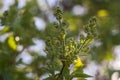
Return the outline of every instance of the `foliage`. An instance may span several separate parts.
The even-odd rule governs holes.
[[[55,10],[54,15],[55,16],[57,21],[53,23],[49,23],[44,31],[40,31],[37,29],[33,20],[34,17],[41,17],[39,14],[39,9],[38,5],[36,1],[32,1],[28,2],[24,8],[18,9],[17,7],[18,3],[16,0],[15,4],[12,5],[9,10],[4,12],[4,13],[1,17],[1,24],[5,27],[0,31],[0,35],[9,34],[8,38],[4,41],[0,43],[0,80],[22,80],[31,80],[25,75],[28,73],[34,73],[34,77],[33,78],[34,80],[38,80],[39,78],[45,74],[46,74],[50,75],[45,79],[43,80],[72,80],[73,78],[77,78],[81,80],[85,80],[83,79],[91,76],[88,75],[83,73],[83,69],[84,65],[82,62],[80,57],[87,54],[90,50],[90,43],[95,39],[97,35],[95,34],[98,34],[96,28],[96,19],[97,18],[93,17],[89,20],[88,24],[83,27],[83,29],[79,30],[84,32],[84,34],[80,33],[80,36],[77,36],[78,39],[76,39],[68,27],[69,27],[69,25],[67,21],[63,19],[63,17],[64,13],[63,13],[58,6]],[[28,47],[34,44],[33,39],[35,38],[45,40],[46,46],[44,50],[46,54],[46,56],[42,56],[38,54],[36,53],[38,52],[29,51]],[[27,64],[23,63],[21,59],[19,61],[15,61],[18,55],[25,51],[26,50],[32,56],[34,57],[33,61],[29,64]],[[23,48],[20,52],[17,47],[20,45],[24,46],[23,47]],[[20,65],[21,64],[25,66],[25,68],[16,67]],[[73,69],[69,69],[70,65],[74,65]],[[83,35],[87,33],[87,36]],[[72,70],[72,72],[69,71]]]

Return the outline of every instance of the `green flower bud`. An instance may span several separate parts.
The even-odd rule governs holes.
[[[57,20],[61,20],[62,18],[63,13],[60,8],[61,7],[56,7],[54,14],[54,16],[55,16]]]

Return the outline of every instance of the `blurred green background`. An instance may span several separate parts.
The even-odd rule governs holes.
[[[55,16],[54,18],[53,12],[56,6],[58,6],[63,10],[64,18],[67,22],[68,20],[69,28],[73,34],[70,34],[78,37],[80,29],[82,32],[82,26],[86,24],[89,19],[93,16],[97,16],[97,26],[99,37],[98,39],[97,39],[91,44],[92,48],[91,52],[89,53],[90,55],[82,59],[82,60],[85,65],[84,72],[95,77],[89,78],[86,80],[120,80],[119,76],[120,66],[120,12],[119,14],[120,8],[120,0],[0,0],[0,15],[1,19],[0,34],[0,80],[13,80],[10,75],[13,75],[15,80],[33,80],[33,77],[36,77],[36,72],[41,76],[39,80],[43,80],[45,75],[43,77],[44,69],[43,70],[40,64],[44,64],[45,56],[44,47],[45,49],[45,44],[44,40],[42,40],[43,37],[41,35],[47,26],[52,26],[51,23],[56,21]],[[2,16],[8,16],[8,20],[7,18]],[[37,67],[40,66],[39,68]],[[5,77],[4,79],[2,78]]]

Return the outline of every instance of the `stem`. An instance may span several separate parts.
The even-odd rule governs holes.
[[[61,20],[58,20],[59,24],[60,28],[61,26]]]
[[[59,80],[60,79],[61,80],[61,77],[63,77],[62,74],[63,76],[63,72],[65,68],[65,64],[66,65],[64,60],[61,60],[62,64],[62,67],[59,74],[58,73],[58,77],[55,79]],[[65,52],[65,42],[66,42],[64,38],[61,42],[63,47],[62,49],[63,53],[62,51],[63,55],[62,53],[63,56]],[[59,21],[59,25],[61,29],[62,28],[62,24],[61,20],[57,20]]]
[[[63,71],[65,67],[65,66],[64,64],[60,72],[60,75],[62,75]]]
[[[65,63],[66,62],[62,61],[63,65],[61,69],[59,74],[58,75],[57,80],[60,80],[58,79],[62,76],[65,66],[64,62]]]

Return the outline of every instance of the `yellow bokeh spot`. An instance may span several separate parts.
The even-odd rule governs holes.
[[[8,43],[9,47],[13,49],[13,50],[17,50],[17,46],[15,40],[13,36],[10,36],[8,39]]]
[[[74,62],[74,70],[77,70],[78,68],[83,66],[84,65],[81,60],[80,57],[77,57],[76,61],[75,59]]]
[[[77,27],[76,28],[76,23],[74,19],[69,19],[69,21],[68,21],[70,25],[69,26],[70,31],[76,31]]]
[[[99,17],[104,17],[108,16],[108,14],[107,10],[101,9],[103,10],[99,10],[97,14]]]
[[[71,31],[75,31],[76,29],[75,25],[73,24],[72,23],[69,27]]]
[[[109,61],[113,59],[113,55],[111,53],[107,53],[105,57],[105,59]]]

